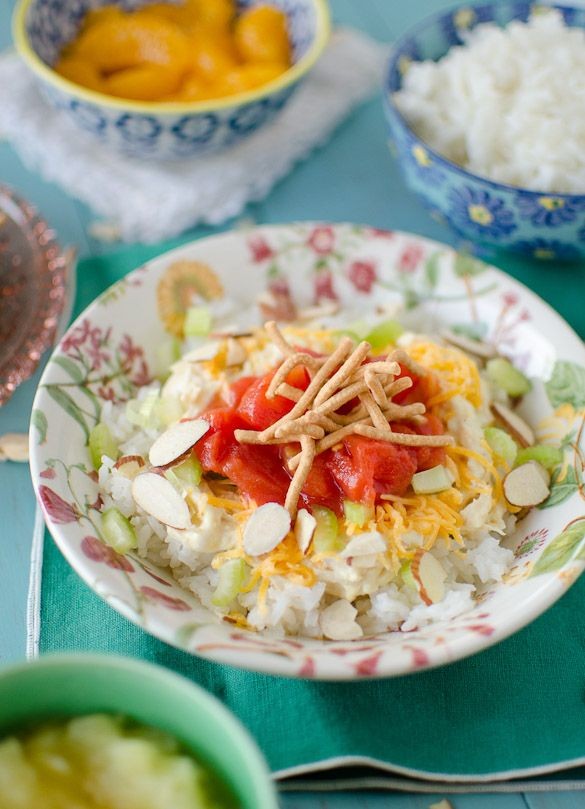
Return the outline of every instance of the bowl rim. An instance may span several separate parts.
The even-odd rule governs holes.
[[[402,55],[405,47],[414,36],[424,31],[429,27],[449,18],[462,9],[477,10],[494,8],[506,4],[516,7],[519,5],[513,0],[501,0],[501,2],[492,2],[476,4],[460,3],[429,15],[410,28],[395,41],[384,72],[382,90],[384,110],[387,118],[391,115],[395,117],[400,125],[421,145],[437,164],[442,164],[447,170],[462,175],[472,181],[482,183],[497,191],[507,191],[535,197],[551,197],[566,200],[585,200],[585,193],[581,194],[541,191],[496,181],[482,175],[471,172],[433,149],[427,142],[420,138],[406,120],[395,103],[393,97],[394,93],[390,90],[390,78]],[[548,10],[571,10],[585,12],[585,8],[558,3],[544,6]],[[454,46],[451,45],[443,56]],[[528,6],[535,5],[527,2]]]
[[[404,676],[433,669],[468,657],[491,647],[526,627],[555,604],[585,571],[584,565],[568,587],[555,576],[542,583],[537,594],[532,594],[522,602],[523,609],[510,612],[498,621],[496,631],[490,636],[470,632],[451,641],[450,646],[434,647],[430,661],[421,668],[412,665],[399,667],[386,661],[373,676],[368,673],[368,679],[383,679]],[[262,650],[253,654],[262,656],[262,666],[247,659],[235,660],[230,652],[186,649],[157,625],[144,626],[136,621],[135,613],[122,601],[108,605],[148,634],[192,656],[250,671],[295,679],[309,679],[313,681],[361,681],[362,677],[331,663],[330,659],[321,664],[321,671],[309,676],[296,671],[281,657]],[[151,266],[162,259],[169,261],[182,257],[184,252],[194,247],[234,237],[240,238],[242,234],[234,230],[224,232],[189,241],[160,253],[132,270],[93,299],[68,327],[68,332],[75,328],[105,294],[132,275],[143,271],[156,272]],[[524,295],[526,303],[535,303],[581,347],[583,343],[576,331],[554,307],[529,287],[488,260],[482,260],[489,272],[497,278],[510,283]],[[79,564],[79,556],[72,543],[63,539],[62,526],[47,518],[46,524],[51,537],[71,567],[93,592],[97,592],[86,567]],[[246,234],[259,232],[264,235],[299,225],[309,228],[324,227],[341,228],[354,226],[348,222],[332,222],[325,220],[304,220],[288,223],[259,224]],[[29,433],[30,471],[35,496],[44,513],[39,494],[41,465],[39,447],[36,440],[34,425],[31,424]],[[420,234],[398,230],[393,233],[446,249],[448,253],[455,253],[455,247]],[[35,394],[33,409],[38,407],[44,393],[43,382],[49,373],[53,357],[60,349],[60,340],[46,366]],[[98,592],[99,597],[106,601],[104,593]]]
[[[28,12],[35,0],[18,0],[12,18],[12,35],[17,52],[30,69],[42,80],[64,93],[84,102],[113,110],[149,115],[169,116],[193,113],[212,113],[237,107],[261,100],[296,83],[312,68],[322,54],[328,42],[331,31],[330,11],[327,0],[309,0],[316,13],[316,33],[309,49],[303,57],[278,77],[254,90],[212,100],[173,103],[156,101],[150,102],[121,99],[86,88],[59,75],[37,55],[29,39],[25,24]]]
[[[237,740],[242,754],[246,761],[256,790],[267,799],[264,809],[277,806],[274,783],[266,760],[256,740],[238,717],[213,694],[207,691],[203,686],[184,675],[157,663],[114,653],[82,652],[53,652],[26,661],[0,666],[0,683],[11,678],[20,683],[20,676],[34,668],[38,671],[59,669],[81,673],[99,668],[111,671],[124,671],[175,691],[181,691],[186,699],[211,714],[223,734]],[[104,713],[112,712],[105,708]]]

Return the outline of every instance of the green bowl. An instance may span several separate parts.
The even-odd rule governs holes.
[[[68,654],[43,657],[35,661],[0,670],[0,738],[19,728],[54,717],[70,717],[98,712],[124,714],[144,724],[159,728],[172,734],[203,763],[208,765],[232,790],[239,799],[243,809],[278,809],[276,793],[267,767],[253,739],[235,718],[220,702],[186,679],[160,667],[126,658],[103,655]]]

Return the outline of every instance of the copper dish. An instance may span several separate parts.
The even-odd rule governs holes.
[[[4,404],[12,395],[17,387],[35,371],[45,350],[53,344],[60,317],[64,310],[67,295],[66,286],[68,259],[56,240],[54,231],[39,216],[33,207],[5,186],[0,186],[0,405]]]

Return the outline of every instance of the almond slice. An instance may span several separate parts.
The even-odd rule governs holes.
[[[143,457],[139,455],[127,455],[119,458],[114,465],[114,468],[123,476],[129,479],[133,479],[139,472],[141,468],[145,466],[145,461]]]
[[[244,551],[251,556],[260,556],[273,550],[284,538],[290,530],[291,520],[289,512],[282,506],[276,503],[266,503],[254,511],[245,525],[243,537]]]
[[[209,341],[185,354],[180,361],[195,362],[211,361],[216,357],[220,350],[222,343],[221,341]]]
[[[504,494],[509,503],[515,506],[530,508],[538,505],[546,500],[550,493],[549,483],[550,479],[548,472],[537,461],[528,461],[510,471],[505,477],[503,483]]]
[[[320,618],[320,626],[324,636],[329,639],[342,641],[347,640],[353,640],[363,636],[363,630],[356,621],[357,611],[355,607],[346,599],[339,599],[331,604],[322,611]]]
[[[188,506],[179,493],[167,479],[153,472],[147,472],[137,476],[132,483],[132,495],[136,503],[142,510],[156,519],[163,524],[176,529],[185,529],[189,526],[191,521]]]
[[[445,594],[444,582],[447,574],[438,560],[430,553],[421,549],[415,555],[412,560],[410,570],[419,590],[419,594],[422,600],[427,606],[441,601]]]
[[[494,346],[481,341],[477,341],[473,340],[449,330],[445,330],[441,332],[441,336],[445,341],[467,353],[471,354],[477,357],[485,360],[493,358],[497,356],[497,352]]]
[[[6,433],[0,437],[0,461],[7,460],[15,462],[22,462],[26,463],[29,459],[28,438],[27,434],[13,433]]]
[[[235,338],[229,338],[227,341],[226,358],[225,362],[227,367],[230,367],[244,363],[247,358],[247,353],[240,343]]]
[[[165,466],[183,455],[209,430],[209,423],[203,419],[193,419],[179,422],[173,425],[158,437],[150,448],[149,461],[155,467]]]
[[[492,412],[496,418],[517,442],[523,447],[534,445],[536,441],[535,435],[532,429],[523,418],[522,418],[509,407],[499,402],[494,402],[491,406]]]
[[[302,553],[305,554],[309,546],[315,530],[317,522],[315,518],[310,512],[305,509],[300,509],[297,514],[294,531],[298,546]]]

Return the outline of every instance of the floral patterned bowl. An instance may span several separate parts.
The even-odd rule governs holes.
[[[46,368],[35,399],[30,441],[32,479],[50,531],[66,558],[83,579],[114,608],[152,634],[193,654],[251,669],[283,675],[335,679],[398,675],[438,665],[472,654],[522,628],[559,598],[585,567],[585,500],[583,473],[585,466],[585,347],[568,325],[533,293],[499,271],[437,243],[409,235],[349,225],[299,224],[228,233],[191,243],[147,263],[102,294],[70,327]],[[546,436],[564,446],[564,461],[553,476],[551,497],[521,521],[504,543],[515,552],[515,560],[503,583],[483,593],[470,613],[409,633],[395,632],[348,642],[269,637],[242,630],[212,615],[164,571],[131,553],[121,557],[101,540],[98,490],[87,447],[88,434],[107,400],[125,400],[150,379],[156,367],[157,346],[164,334],[157,311],[156,288],[169,266],[180,258],[207,263],[243,313],[241,326],[261,321],[257,297],[269,288],[274,305],[270,315],[285,317],[294,305],[339,300],[350,322],[377,305],[402,307],[405,324],[432,332],[448,324],[473,335],[482,334],[536,380],[523,405],[541,440]]]
[[[173,160],[225,149],[242,141],[278,115],[298,85],[319,58],[328,40],[329,18],[326,0],[271,0],[272,4],[283,9],[287,15],[289,32],[293,47],[294,65],[278,78],[253,91],[211,101],[175,103],[137,102],[112,97],[84,88],[58,75],[51,68],[63,46],[74,37],[81,21],[89,9],[112,4],[131,9],[145,5],[149,0],[19,0],[13,19],[13,33],[16,46],[21,56],[38,78],[42,91],[51,104],[62,111],[83,132],[124,155],[151,160]],[[260,0],[236,0],[240,8],[257,4]]]
[[[504,0],[496,3],[476,6],[461,6],[429,18],[399,40],[394,47],[384,82],[384,107],[393,149],[396,153],[407,184],[439,220],[445,221],[460,235],[473,242],[506,249],[540,259],[576,260],[585,255],[585,195],[541,193],[492,181],[469,172],[435,152],[413,132],[393,102],[392,95],[400,89],[403,77],[411,61],[441,58],[453,45],[462,45],[462,35],[478,24],[489,22],[505,25],[512,20],[526,20],[537,4],[515,0]],[[561,13],[567,26],[585,27],[585,9],[555,6]]]

